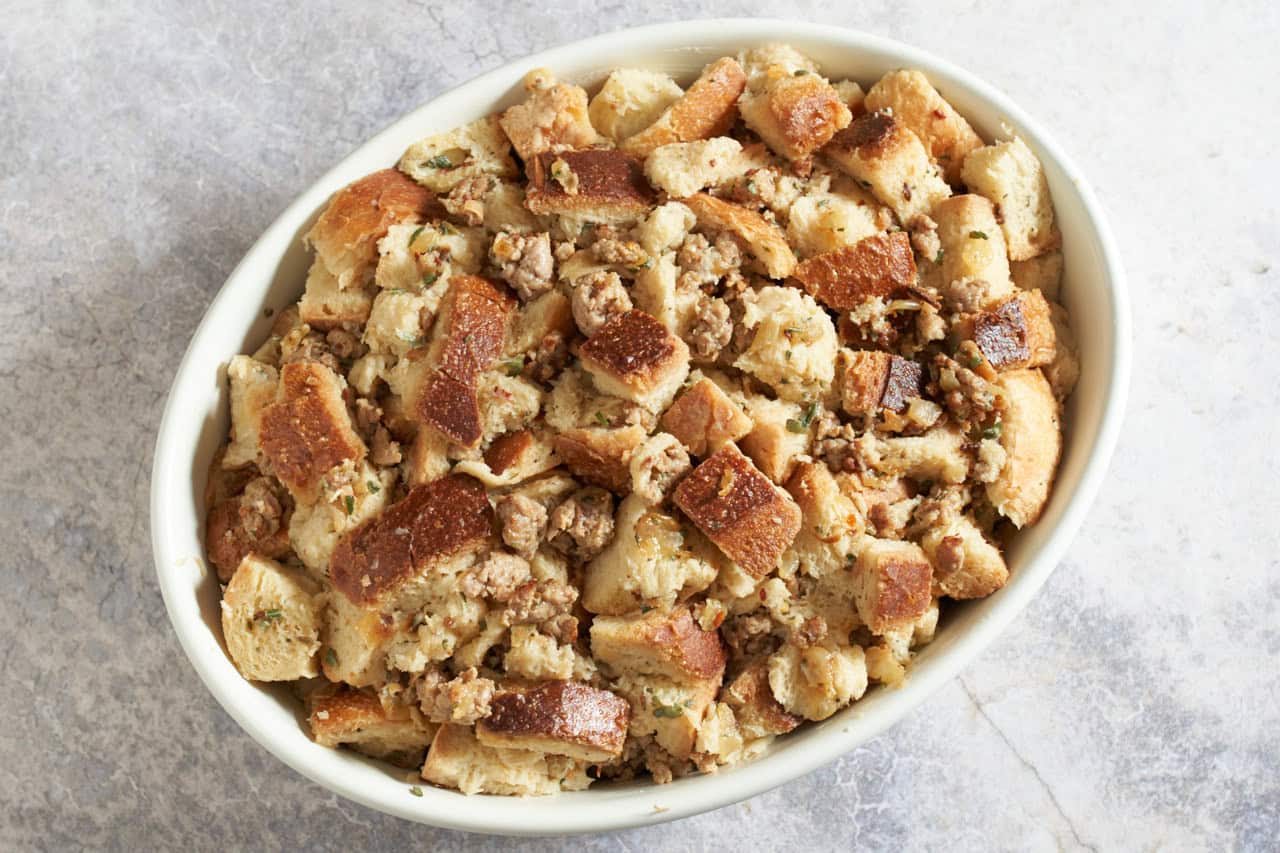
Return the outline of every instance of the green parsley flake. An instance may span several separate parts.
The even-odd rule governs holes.
[[[348,495],[344,497],[345,510],[347,515],[353,514],[355,505],[354,496]]]
[[[979,230],[974,230],[969,232],[969,239],[981,239],[985,240],[988,239],[988,235],[984,232]]]
[[[512,377],[518,376],[522,371],[524,367],[524,357],[513,359],[504,363],[504,369],[507,376]]]
[[[937,253],[934,259],[934,264],[941,264],[943,260],[944,256],[944,250],[940,248]]]
[[[428,159],[423,165],[428,168],[437,169],[451,169],[454,165],[447,155],[441,154]]]
[[[282,610],[278,609],[269,609],[264,611],[260,611],[256,613],[254,619],[256,624],[268,625],[283,618]]]
[[[411,248],[426,226],[420,226],[413,231],[408,241],[407,246]]]
[[[800,419],[788,419],[785,424],[788,431],[795,433],[803,433],[807,431],[818,411],[818,403],[815,401],[809,404],[803,415]]]
[[[972,354],[968,360],[968,367],[972,368],[976,368],[982,365],[984,360],[982,354]]]
[[[334,649],[332,648],[327,648],[325,656],[325,661],[328,666],[338,666],[338,658]]]
[[[371,480],[366,482],[367,489],[370,494],[378,494],[381,490],[380,484],[376,481]]]
[[[439,273],[433,271],[424,273],[422,279],[422,284],[425,286],[429,286],[435,282],[439,278]]]
[[[653,713],[655,717],[664,718],[678,718],[683,714],[684,708],[680,705],[675,704],[671,705],[660,705],[654,708]]]
[[[409,788],[409,792],[414,796],[419,798],[425,796],[421,787],[416,785]]]
[[[610,422],[607,416],[605,416],[603,412],[596,411],[595,416],[595,420],[600,424],[604,426],[608,426]]]
[[[809,71],[805,69],[798,69],[793,72],[793,76],[799,77],[809,74]]]
[[[1002,434],[1003,426],[1002,421],[997,420],[993,425],[983,430],[982,435],[983,439],[999,439]]]

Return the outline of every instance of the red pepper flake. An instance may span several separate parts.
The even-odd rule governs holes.
[[[940,110],[936,109],[932,111],[933,117],[938,120],[944,120],[946,117],[945,113]]]

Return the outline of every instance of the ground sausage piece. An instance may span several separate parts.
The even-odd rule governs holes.
[[[560,331],[551,331],[542,337],[524,370],[525,377],[539,383],[549,384],[562,372],[570,357],[568,341]]]
[[[592,252],[601,263],[624,266],[633,269],[640,269],[652,265],[652,259],[639,243],[632,241],[620,240],[612,238],[603,238],[597,240],[592,247]]]
[[[487,598],[501,602],[507,601],[519,586],[530,578],[530,564],[522,557],[503,552],[493,552],[488,557],[466,572],[459,581],[459,588],[462,593],[472,598]]]
[[[655,505],[662,502],[670,490],[691,468],[689,455],[681,443],[672,436],[665,434],[660,434],[637,451],[637,455],[631,461],[633,491],[649,504]],[[658,441],[664,437],[668,441]]]
[[[548,233],[544,232],[528,235],[502,231],[495,236],[490,248],[490,260],[497,269],[498,276],[510,284],[522,301],[527,301],[551,289],[553,285],[554,262]]]
[[[247,484],[240,498],[239,507],[240,526],[251,540],[259,540],[272,536],[279,528],[282,512],[282,508],[278,499],[271,488],[269,479],[259,476]]]
[[[325,340],[334,354],[340,359],[347,360],[359,357],[366,352],[366,348],[354,334],[341,328],[336,328],[329,331],[326,335]]]
[[[751,170],[734,182],[731,192],[732,201],[759,206],[771,206],[776,199],[781,171],[776,167],[764,167]]]
[[[386,467],[398,464],[402,461],[402,456],[398,442],[391,439],[389,431],[385,426],[379,425],[374,433],[369,452],[369,459],[376,465]]]
[[[484,198],[497,182],[492,176],[483,175],[465,179],[458,184],[444,197],[440,199],[443,206],[450,214],[464,220],[468,226],[477,226],[482,224],[485,212]]]
[[[495,689],[494,681],[479,676],[476,668],[470,667],[452,680],[444,681],[438,672],[417,681],[417,691],[422,711],[431,722],[470,725],[488,716]]]
[[[300,339],[292,346],[287,346],[282,341],[282,352],[281,365],[295,362],[314,361],[322,364],[328,367],[336,373],[343,373],[339,360],[326,341],[319,333],[311,332]],[[285,338],[286,343],[291,338]]]
[[[773,624],[769,616],[762,613],[747,613],[725,621],[720,629],[726,643],[738,657],[750,657],[775,651],[779,643],[778,638],[772,634]]]
[[[284,507],[278,494],[272,489],[270,480],[265,477],[257,477],[247,483],[242,494],[228,498],[213,507],[206,522],[206,545],[209,558],[222,582],[228,582],[246,555],[254,550],[269,558],[283,557],[289,550],[288,540],[281,530],[284,519]]]
[[[813,447],[813,455],[822,459],[833,472],[853,472],[859,470],[859,464],[855,447],[856,432],[852,426],[843,423],[831,412],[824,409],[815,421],[815,439]]]
[[[495,512],[501,525],[501,536],[507,546],[526,559],[532,559],[545,532],[548,518],[547,510],[543,505],[523,495],[507,495],[498,499],[495,506]]]
[[[509,598],[505,609],[500,616],[504,625],[514,625],[543,623],[570,612],[579,595],[577,589],[571,585],[555,580],[534,581],[529,580],[519,586]]]
[[[734,328],[729,305],[722,299],[714,297],[701,299],[696,310],[693,323],[686,337],[693,358],[706,361],[714,361],[722,350],[731,340]]]
[[[575,279],[571,305],[574,320],[584,335],[590,336],[614,316],[631,310],[632,302],[617,273],[609,271],[599,271]]]
[[[959,362],[943,354],[937,354],[933,363],[937,377],[937,388],[941,391],[944,408],[961,424],[986,420],[990,414],[1002,407],[996,387],[977,373],[965,367]],[[970,351],[970,357],[980,359]],[[962,345],[962,358],[966,350]]]
[[[548,542],[553,548],[571,558],[583,562],[592,559],[607,546],[614,534],[614,521],[611,495],[602,488],[590,487],[576,492],[556,507],[550,515],[548,523]]]
[[[690,234],[685,240],[677,254],[677,264],[682,270],[676,284],[682,289],[710,288],[731,271],[736,269],[743,263],[741,250],[733,235],[723,232],[716,237],[714,245],[702,234]]]
[[[910,238],[913,246],[918,254],[934,263],[940,263],[942,259],[942,249],[940,239],[937,233],[937,224],[931,217],[922,214],[915,217],[909,224]]]
[[[799,627],[792,632],[790,639],[793,644],[800,648],[807,648],[818,643],[825,638],[828,632],[827,622],[820,615],[814,615],[805,619]]]

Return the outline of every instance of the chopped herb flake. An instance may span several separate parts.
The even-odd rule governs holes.
[[[330,648],[326,650],[325,659],[326,664],[330,666],[338,666],[338,658],[334,649]]]
[[[656,707],[653,712],[655,717],[664,718],[677,718],[683,714],[684,708],[680,705],[675,704],[671,705],[660,705]]]
[[[345,510],[347,515],[351,515],[354,511],[355,502],[353,496],[347,495],[344,499]]]
[[[524,367],[524,358],[523,357],[507,361],[504,365],[506,376],[513,377],[518,376],[522,371]]]
[[[980,353],[976,353],[967,358],[968,367],[972,368],[976,368],[982,365],[984,360],[982,355]]]
[[[441,154],[428,159],[424,164],[427,168],[440,169],[449,169],[453,168],[453,164],[447,155]]]
[[[793,72],[793,76],[800,77],[798,76],[803,76],[808,75],[809,71],[805,69],[798,69]]]
[[[974,239],[981,239],[985,240],[988,239],[988,235],[984,232],[979,230],[973,230],[969,232],[969,238]]]
[[[999,439],[1002,434],[1003,426],[1002,421],[997,420],[993,425],[983,430],[982,435],[983,439]]]
[[[423,274],[422,283],[425,286],[429,286],[437,280],[439,276],[438,272],[431,271]]]
[[[600,424],[604,426],[608,426],[610,422],[607,416],[605,416],[603,412],[596,411],[595,416],[595,420]]]
[[[818,407],[818,403],[815,401],[809,404],[803,415],[800,419],[788,419],[785,424],[788,431],[795,433],[803,433],[807,431],[817,413]]]
[[[934,259],[934,263],[938,264],[942,263],[944,256],[944,250],[940,248],[937,253]]]
[[[378,494],[381,490],[381,486],[377,481],[371,480],[365,484],[370,494]]]
[[[416,797],[423,797],[424,795],[423,791],[421,787],[416,785],[409,788],[409,792]]]
[[[411,248],[414,244],[419,236],[423,231],[425,226],[418,226],[412,233],[408,241],[407,246]]]

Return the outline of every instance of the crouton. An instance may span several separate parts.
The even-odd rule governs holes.
[[[421,346],[426,339],[426,334],[423,328],[423,316],[430,317],[427,297],[399,288],[379,291],[373,302],[371,311],[363,332],[362,341],[372,353],[393,355],[398,358]]]
[[[473,730],[466,726],[448,724],[440,727],[433,739],[421,772],[426,781],[442,787],[452,788],[469,795],[477,793],[524,796],[553,794],[561,790],[577,790],[586,788],[591,782],[583,765],[570,759],[537,751],[486,746],[479,742]]]
[[[739,109],[746,125],[760,136],[773,151],[790,160],[797,160],[808,156],[850,123],[852,114],[835,88],[818,74],[802,69],[797,73],[775,65],[765,71],[766,80],[760,90],[744,93],[739,102]]]
[[[365,287],[355,284],[345,289],[339,287],[338,280],[317,256],[310,268],[299,305],[300,320],[314,328],[324,330],[350,326],[360,326],[367,322],[373,305],[373,297]]]
[[[737,61],[729,57],[723,57],[706,66],[699,77],[680,98],[670,105],[653,124],[622,142],[623,150],[643,158],[659,146],[680,142],[684,142],[724,135],[732,126],[737,114],[736,103],[745,86],[745,74]]]
[[[865,462],[878,472],[894,476],[904,476],[919,480],[938,481],[955,484],[962,483],[969,472],[969,459],[964,449],[966,437],[950,423],[934,427],[922,435],[881,439],[869,432],[859,440],[859,449]]]
[[[892,219],[892,214],[859,188],[851,187],[837,191],[810,191],[794,200],[787,210],[787,237],[796,253],[803,258],[810,258],[848,246],[852,246],[861,240],[878,235]],[[795,274],[799,275],[802,263]]]
[[[916,268],[910,240],[906,232],[899,231],[867,237],[854,244],[823,253],[799,263],[794,272],[808,293],[827,306],[842,311],[853,309],[868,299],[889,296],[916,285]]]
[[[502,665],[508,675],[516,678],[537,680],[552,679],[568,679],[573,677],[576,659],[573,645],[558,643],[556,639],[541,632],[533,625],[513,625],[510,630],[510,647],[503,656]]]
[[[328,595],[326,602],[321,659],[322,672],[329,681],[345,683],[357,687],[372,686],[384,680],[386,673],[385,661],[387,648],[397,633],[393,619],[385,614],[361,608],[342,595]]]
[[[567,339],[575,333],[570,298],[558,290],[551,290],[526,303],[518,313],[511,328],[505,350],[510,355],[528,353],[535,350],[547,335],[558,334]],[[510,363],[513,369],[518,365],[523,370],[523,359],[513,359]]]
[[[720,683],[720,676],[673,681],[657,676],[625,674],[614,680],[611,687],[631,704],[632,714],[629,734],[635,739],[651,735],[660,747],[678,761],[688,760],[696,746],[698,733],[706,716],[712,709]]]
[[[556,453],[568,469],[580,479],[621,495],[627,494],[631,486],[629,464],[631,456],[646,438],[646,432],[641,426],[632,425],[619,428],[592,427],[568,429],[555,435],[553,443]]]
[[[425,484],[442,478],[450,472],[453,462],[448,456],[450,439],[434,429],[419,429],[414,435],[404,461],[404,470],[407,483],[411,486]]]
[[[665,412],[661,420],[662,428],[676,437],[693,456],[705,457],[727,444],[743,437],[752,430],[752,422],[734,402],[711,380],[703,377],[682,393]]]
[[[1041,367],[1052,363],[1057,353],[1056,337],[1049,304],[1039,291],[1017,291],[1013,296],[993,308],[974,317],[962,325],[961,335],[974,341],[985,360],[996,370]]]
[[[316,657],[320,644],[321,605],[317,587],[302,574],[255,554],[250,554],[243,560],[226,588],[221,604],[221,618],[224,638],[233,663],[246,679],[258,681],[284,681],[313,677],[319,674]]]
[[[644,69],[620,68],[611,72],[598,93],[591,99],[588,110],[589,117],[596,130],[616,143],[620,143],[651,125],[685,93],[667,74]]]
[[[1054,330],[1056,349],[1053,361],[1042,369],[1052,388],[1055,396],[1061,403],[1071,393],[1080,375],[1079,355],[1074,335],[1069,325],[1066,311],[1062,306],[1050,303],[1050,317]]]
[[[673,198],[684,198],[708,187],[714,186],[741,173],[742,169],[739,164],[742,148],[738,141],[728,137],[717,137],[710,139],[664,145],[651,152],[645,161],[644,172],[650,182]]]
[[[675,252],[665,252],[659,256],[653,265],[638,271],[630,291],[637,308],[654,317],[673,334],[683,339],[695,322],[699,304],[705,297],[700,288],[678,288],[678,272]]]
[[[812,439],[811,425],[818,411],[819,404],[815,402],[804,405],[757,395],[749,395],[744,398],[744,408],[752,424],[750,431],[738,441],[741,449],[768,478],[780,485],[790,476],[798,456],[808,452]]]
[[[645,178],[641,161],[631,155],[610,149],[589,149],[576,151],[545,152],[528,161],[529,184],[526,194],[526,205],[530,211],[540,215],[554,214],[582,217],[593,222],[622,223],[633,221],[644,215],[654,200],[654,193]]]
[[[920,540],[921,547],[933,566],[933,581],[936,593],[958,599],[978,598],[987,596],[1004,586],[1009,576],[1008,568],[998,548],[987,539],[967,515],[958,512],[949,514],[944,521],[931,527]]]
[[[491,543],[494,517],[483,486],[471,477],[453,475],[427,484],[413,487],[405,497],[343,537],[330,560],[330,571],[334,588],[360,607],[413,610],[422,597],[421,579],[431,571],[458,558],[476,553]]]
[[[323,476],[334,467],[348,461],[357,462],[366,455],[365,445],[353,428],[343,395],[344,381],[326,366],[317,362],[301,361],[287,364],[282,368],[278,401],[262,410],[259,448],[282,483],[300,500],[309,500],[315,493]]]
[[[762,577],[775,568],[781,555],[796,537],[800,522],[800,511],[788,495],[778,488],[733,445],[727,445],[702,463],[680,483],[675,492],[675,503],[713,543],[742,569],[757,577]]]
[[[464,180],[488,175],[508,179],[518,176],[518,169],[510,154],[510,143],[503,132],[496,115],[490,115],[458,128],[423,138],[409,147],[399,161],[398,168],[422,185],[437,193],[446,193]]]
[[[556,81],[549,70],[540,67],[525,75],[524,86],[529,95],[523,103],[507,108],[499,122],[520,158],[528,164],[537,154],[589,147],[597,141],[597,135],[588,117],[588,100],[585,90],[577,86]]]
[[[1063,270],[1063,256],[1060,250],[1052,250],[1025,260],[1010,262],[1011,276],[1016,286],[1024,290],[1040,290],[1048,301],[1055,302],[1060,301]]]
[[[256,461],[259,453],[259,436],[263,409],[276,400],[279,375],[275,368],[244,355],[235,355],[227,367],[230,398],[231,420],[231,438],[221,461],[222,467],[229,469],[242,467]]]
[[[665,409],[688,374],[689,351],[687,345],[663,326],[658,320],[642,311],[632,310],[611,319],[582,344],[579,354],[582,365],[601,391],[636,403],[654,412]]]
[[[768,659],[768,677],[771,693],[786,712],[814,721],[826,719],[838,710],[863,695],[867,686],[867,675],[863,650],[857,646],[812,645],[803,649],[789,642]]]
[[[819,68],[813,60],[789,44],[781,43],[768,43],[760,46],[739,51],[736,57],[746,76],[748,90],[753,93],[763,92],[775,76],[779,74],[793,75],[818,74]]]
[[[847,556],[853,545],[853,538],[862,532],[862,522],[852,501],[842,492],[828,467],[822,462],[801,461],[797,463],[785,487],[803,514],[801,528],[792,548],[798,558],[801,570],[813,577],[820,577],[833,571],[843,570]]]
[[[682,200],[694,213],[699,224],[706,228],[718,231],[728,231],[740,237],[745,243],[750,254],[758,260],[770,278],[783,279],[792,273],[796,265],[796,259],[782,231],[754,210],[724,201],[704,193],[697,193]]]
[[[970,191],[981,194],[995,204],[1011,260],[1020,261],[1035,257],[1058,246],[1060,237],[1054,222],[1054,211],[1047,180],[1041,162],[1020,137],[972,150],[965,158],[962,175]]]
[[[910,400],[922,396],[924,373],[919,363],[883,351],[853,351],[845,349],[840,352],[837,370],[837,382],[840,386],[842,407],[849,415],[872,416],[883,408],[901,412],[905,410]]]
[[[487,448],[498,436],[528,427],[539,414],[544,394],[541,388],[523,378],[510,376],[502,369],[488,371],[480,375],[477,382],[477,394],[480,411],[480,436],[479,446]]]
[[[1062,447],[1058,405],[1049,384],[1039,370],[1028,369],[1001,373],[999,383],[1004,399],[1000,443],[1006,452],[1006,462],[997,479],[986,486],[987,496],[998,511],[1020,528],[1033,523],[1038,519],[1048,499]]]
[[[679,606],[670,611],[655,610],[628,617],[597,616],[592,622],[590,633],[591,650],[596,659],[612,667],[617,673],[638,676],[656,676],[677,682],[718,681],[723,673],[726,657],[718,632],[703,630],[692,617],[687,607]]]
[[[364,459],[359,465],[339,466],[323,479],[320,492],[312,502],[302,501],[297,503],[288,521],[288,542],[296,555],[316,578],[327,578],[330,557],[342,535],[380,512],[388,503],[390,491],[395,484],[397,472],[394,468],[379,470]]]
[[[749,739],[774,736],[792,731],[803,721],[802,717],[788,712],[775,698],[770,688],[768,662],[760,661],[748,666],[723,688],[721,698],[733,709],[736,720],[743,736]]]
[[[804,401],[823,397],[834,378],[836,357],[839,347],[835,328],[828,314],[809,296],[794,288],[767,286],[742,299],[745,307],[740,326],[752,332],[751,342],[732,365],[770,385],[781,399],[791,401]]]
[[[313,739],[322,746],[333,747],[346,745],[364,754],[381,759],[400,767],[419,767],[437,727],[433,724],[416,718],[406,710],[399,716],[389,714],[377,697],[369,692],[342,687],[336,690],[320,690],[310,696],[308,722]]]
[[[587,565],[583,578],[582,604],[588,612],[606,615],[621,615],[645,608],[668,610],[680,601],[706,589],[715,578],[718,569],[712,548],[696,531],[686,528],[675,518],[646,504],[639,496],[632,494],[623,499],[616,514],[614,536],[607,548]]]
[[[898,70],[886,74],[867,92],[864,102],[867,112],[888,111],[921,139],[932,159],[942,168],[946,180],[953,185],[961,183],[961,171],[967,154],[983,145],[983,141],[964,118],[940,95],[922,72],[914,70]]]
[[[938,204],[932,214],[937,224],[937,233],[943,252],[942,269],[944,297],[955,310],[964,311],[986,310],[1014,294],[1014,286],[1011,278],[1003,233],[999,228],[991,202],[982,196],[967,194],[952,197]]]
[[[315,248],[317,258],[335,279],[339,290],[362,286],[371,278],[377,255],[377,243],[394,223],[405,221],[420,221],[444,213],[432,192],[394,169],[384,169],[355,181],[337,193],[304,239]]]
[[[696,222],[696,218],[691,210],[681,202],[669,201],[652,209],[646,217],[637,227],[637,239],[645,250],[652,256],[658,256],[670,250],[678,249]]]
[[[879,635],[915,622],[927,610],[932,599],[932,565],[920,547],[910,542],[864,537],[858,546],[858,554],[854,565],[855,601],[859,616],[873,634]]]
[[[883,111],[861,115],[821,150],[829,159],[873,193],[878,200],[892,209],[903,225],[909,225],[918,217],[929,214],[936,204],[950,195],[950,189],[930,161],[928,153],[918,137],[902,122]]]
[[[621,755],[626,737],[631,709],[624,699],[610,692],[575,681],[553,680],[526,689],[512,688],[499,693],[493,698],[491,714],[476,724],[476,737],[481,744],[491,747],[523,749],[564,756],[587,762],[606,762]]]

